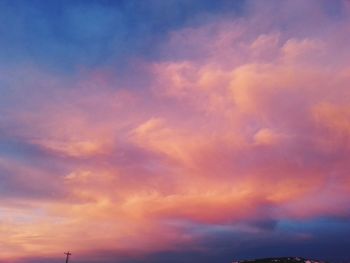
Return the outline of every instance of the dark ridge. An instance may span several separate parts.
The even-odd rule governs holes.
[[[278,258],[266,258],[260,259],[246,260],[236,261],[232,261],[232,263],[328,263],[325,261],[315,260],[307,259],[299,257],[282,257]]]

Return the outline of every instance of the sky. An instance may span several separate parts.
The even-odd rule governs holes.
[[[61,0],[0,0],[0,262],[17,263],[59,263],[65,259],[64,251],[72,251],[71,262],[84,263],[161,263],[220,262],[263,257],[298,256],[328,260],[334,262],[350,261],[350,21],[350,2],[346,0],[182,0]]]

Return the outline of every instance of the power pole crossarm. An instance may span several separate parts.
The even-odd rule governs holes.
[[[66,256],[66,263],[68,263],[69,259],[69,256],[72,255],[69,251],[68,252],[64,252],[64,253]]]

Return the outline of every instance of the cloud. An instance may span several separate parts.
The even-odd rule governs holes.
[[[164,255],[187,255],[191,259],[211,251],[220,244],[227,244],[239,252],[243,245],[255,240],[250,248],[256,250],[282,243],[280,252],[290,245],[297,251],[301,242],[313,242],[325,226],[314,232],[309,229],[292,232],[282,226],[291,221],[293,226],[327,217],[331,222],[349,217],[349,126],[349,75],[347,27],[348,23],[346,3],[336,2],[345,9],[336,9],[330,15],[327,2],[269,1],[264,4],[247,1],[244,12],[238,18],[226,14],[215,20],[207,18],[188,24],[167,20],[156,7],[140,6],[141,10],[150,8],[161,21],[168,21],[167,34],[157,40],[151,57],[128,57],[128,63],[122,71],[108,64],[92,69],[85,65],[72,75],[43,68],[35,62],[12,64],[0,75],[1,89],[0,106],[4,113],[0,118],[0,177],[3,185],[0,189],[4,219],[0,221],[0,235],[6,237],[1,244],[3,258],[31,261],[35,255],[50,258],[68,247],[77,255],[77,262],[98,257],[102,251],[107,251],[106,263],[119,256],[126,260],[159,260]],[[84,43],[89,40],[98,43],[120,29],[127,36],[130,22],[124,14],[98,7],[84,6],[67,9],[64,20],[71,26],[69,35]],[[157,8],[171,10],[174,3],[157,4]],[[316,26],[316,22],[326,27],[322,34]],[[224,248],[223,253],[231,257],[230,248]],[[336,239],[342,235],[338,233],[331,238],[337,244]],[[152,32],[154,25],[145,24]],[[116,22],[120,27],[113,31]]]

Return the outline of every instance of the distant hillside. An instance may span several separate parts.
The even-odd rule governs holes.
[[[306,259],[298,257],[284,257],[282,258],[270,258],[258,259],[250,260],[234,261],[231,263],[328,263],[324,261]]]

